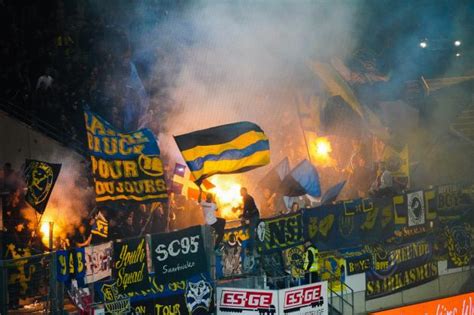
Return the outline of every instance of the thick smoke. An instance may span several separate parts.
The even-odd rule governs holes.
[[[61,170],[57,181],[54,187],[46,209],[42,217],[29,207],[23,211],[27,220],[30,221],[30,225],[34,228],[41,218],[41,222],[54,222],[54,226],[55,236],[61,236],[63,239],[66,235],[73,236],[75,230],[88,215],[91,208],[91,203],[94,198],[92,188],[83,175],[90,171],[85,166],[81,159],[76,155],[64,155],[54,154],[44,159],[53,163],[57,162],[62,164]]]
[[[173,160],[181,160],[171,136],[226,123],[247,120],[260,124],[270,139],[273,164],[296,149],[293,165],[306,157],[305,149],[301,149],[303,138],[297,115],[296,97],[317,92],[316,78],[309,68],[310,62],[315,59],[336,55],[342,58],[352,50],[355,33],[353,27],[355,7],[347,3],[337,2],[326,3],[314,2],[274,2],[270,5],[266,2],[204,2],[187,8],[179,18],[171,18],[168,25],[159,24],[159,28],[170,29],[180,23],[176,20],[185,20],[192,40],[179,54],[180,71],[169,76],[174,80],[167,91],[174,103],[174,109],[167,117],[160,139],[161,146],[170,154]],[[158,64],[157,69],[163,69],[163,65]]]
[[[325,88],[309,66],[313,60],[325,62],[336,56],[350,66],[352,55],[359,51],[372,50],[378,71],[390,80],[380,85],[369,83],[358,89],[354,87],[361,103],[377,111],[379,101],[403,100],[420,111],[420,124],[411,130],[404,130],[405,136],[397,140],[409,144],[414,170],[414,182],[418,187],[450,180],[453,176],[433,176],[429,169],[434,166],[446,173],[450,173],[457,163],[439,163],[437,155],[447,152],[462,158],[465,153],[463,144],[454,152],[444,145],[453,142],[446,128],[466,102],[452,107],[458,90],[444,90],[446,102],[437,101],[438,93],[425,98],[419,85],[422,101],[415,104],[405,99],[406,80],[414,80],[459,74],[460,64],[458,59],[446,62],[450,52],[436,53],[435,39],[459,36],[461,40],[467,39],[461,26],[470,17],[464,8],[447,1],[436,4],[426,1],[415,3],[402,2],[338,1],[287,1],[237,2],[196,1],[159,4],[148,2],[130,4],[128,18],[119,18],[123,25],[129,25],[128,32],[135,61],[142,64],[141,69],[154,110],[152,122],[159,127],[162,152],[171,162],[182,160],[171,136],[221,124],[250,119],[260,125],[270,137],[273,165],[288,155],[292,166],[307,157],[303,136],[297,114],[297,97],[305,99],[318,94],[323,103],[327,95]],[[263,168],[246,175],[253,183],[269,168]],[[430,50],[421,50],[418,44],[425,37],[432,40],[429,44]],[[468,87],[461,87],[462,93],[469,94]]]

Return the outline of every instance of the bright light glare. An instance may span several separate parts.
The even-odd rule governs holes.
[[[242,198],[240,194],[241,185],[231,178],[227,177],[218,176],[214,176],[210,181],[216,186],[209,191],[216,195],[218,208],[220,209],[220,213],[225,219],[230,220],[237,219],[240,213],[236,212],[234,209],[239,207],[242,202]]]
[[[322,156],[327,157],[332,150],[331,146],[329,142],[326,138],[319,138],[316,143],[316,151],[319,156]]]
[[[423,42],[419,42],[421,43],[419,44],[421,48],[426,48],[427,46],[427,42],[425,41],[421,41]]]
[[[461,55],[461,53],[456,53],[456,57],[460,57]]]
[[[461,41],[457,40],[454,42],[455,47],[456,46],[457,47],[461,46]]]

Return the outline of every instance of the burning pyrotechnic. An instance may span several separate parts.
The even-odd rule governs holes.
[[[242,203],[242,198],[240,194],[241,185],[237,183],[231,178],[220,176],[214,176],[210,181],[216,186],[210,190],[214,194],[216,198],[216,202],[220,212],[220,215],[227,220],[238,219],[240,212],[235,210],[235,209],[240,207]]]
[[[51,226],[50,222],[46,221],[42,221],[40,224],[40,234],[42,243],[47,247],[51,246],[50,245],[49,243],[50,241],[50,230]],[[54,232],[54,227],[53,230]]]
[[[330,142],[328,138],[326,137],[317,137],[312,145],[312,150],[310,151],[314,152],[313,157],[318,166],[328,167],[329,166],[335,166],[336,162],[330,155],[332,151],[332,147]]]
[[[61,238],[66,237],[66,231],[75,228],[72,226],[68,226],[67,219],[59,216],[59,212],[55,208],[51,209],[48,207],[46,211],[42,217],[39,223],[39,235],[44,246],[49,248],[50,244],[50,229],[52,228],[53,243],[53,247],[56,248],[60,239]]]
[[[328,139],[324,137],[321,137],[316,140],[316,154],[322,158],[328,158],[330,153],[332,152],[332,148],[330,143]]]

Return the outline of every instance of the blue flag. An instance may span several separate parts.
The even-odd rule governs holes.
[[[278,190],[284,178],[288,175],[290,167],[289,166],[289,161],[287,157],[281,161],[267,173],[259,183],[259,188],[264,189],[266,188],[273,192]]]
[[[323,195],[321,199],[321,205],[329,204],[335,201],[342,190],[344,188],[346,181],[343,181],[333,186],[326,191]]]
[[[284,179],[280,187],[281,192],[284,196],[288,196],[292,197],[305,195],[307,194],[314,197],[318,197],[321,195],[321,191],[319,177],[318,173],[315,167],[307,160],[304,160],[296,166]]]

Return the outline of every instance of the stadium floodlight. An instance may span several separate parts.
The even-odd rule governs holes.
[[[428,45],[427,41],[424,40],[420,42],[419,45],[420,47],[424,49],[424,47],[425,49]]]
[[[455,42],[454,40],[454,45],[457,47],[461,46],[461,44],[462,44],[460,40],[456,40]]]
[[[457,54],[454,56],[459,57],[461,56],[461,53],[457,52],[459,53],[455,53]]]

